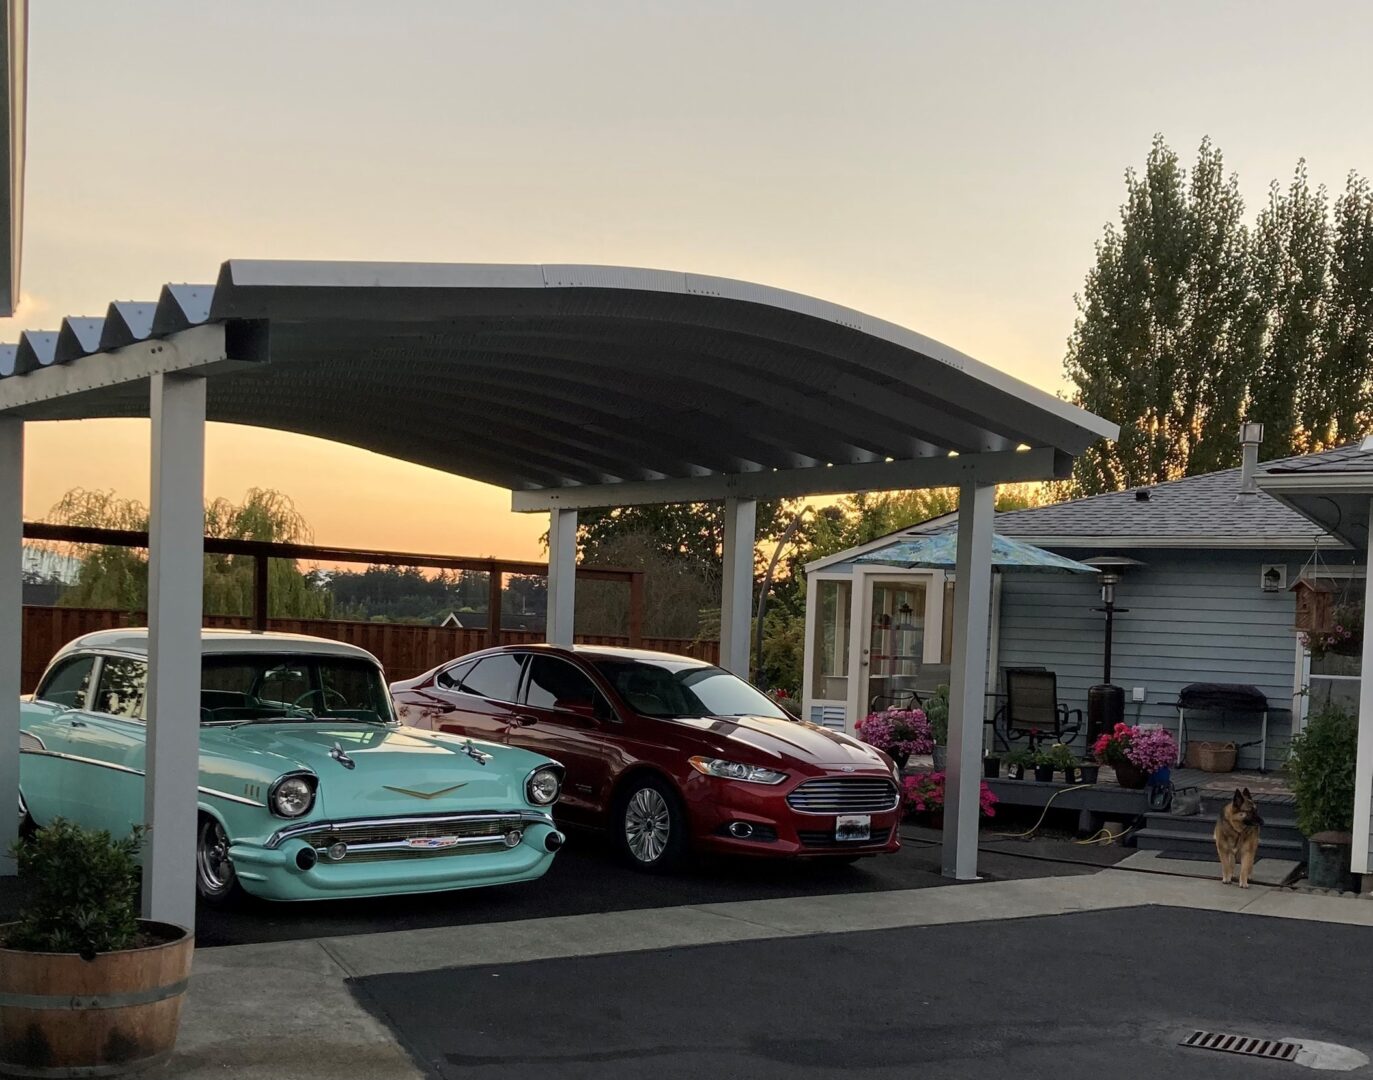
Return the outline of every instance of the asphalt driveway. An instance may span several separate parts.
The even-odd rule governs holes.
[[[639,1080],[710,1077],[758,1080],[840,1076],[1084,1080],[1102,1077],[1253,1078],[1307,1075],[1300,1067],[1178,1047],[1179,1037],[1199,1027],[1262,1037],[1303,1036],[1370,1050],[1365,988],[1373,971],[1373,929],[1162,907],[1146,907],[1025,919],[769,940],[363,978],[353,982],[354,991],[434,1077],[473,1080],[521,1076]]]
[[[367,933],[746,900],[927,888],[953,884],[940,875],[940,847],[909,838],[899,853],[863,859],[852,865],[734,859],[701,861],[673,875],[648,875],[628,868],[617,859],[599,833],[575,833],[542,880],[514,885],[418,896],[283,904],[250,900],[227,912],[201,906],[197,920],[197,942],[200,947]],[[1091,866],[988,853],[980,857],[980,870],[988,880],[1090,873]],[[1096,858],[1104,865],[1128,853],[1123,849],[1072,849],[1073,858]]]

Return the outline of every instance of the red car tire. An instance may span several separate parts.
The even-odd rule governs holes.
[[[625,860],[634,868],[647,873],[669,873],[681,865],[689,851],[689,826],[683,801],[669,782],[653,774],[642,774],[629,780],[617,796],[612,817],[612,824],[617,846]]]

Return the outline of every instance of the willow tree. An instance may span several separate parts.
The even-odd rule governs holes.
[[[66,545],[77,562],[75,579],[61,597],[62,606],[108,608],[130,611],[146,611],[148,590],[147,553],[143,549],[102,545]],[[219,497],[205,507],[206,535],[220,538],[306,543],[312,540],[311,529],[286,495],[267,489],[251,488],[240,505]],[[148,531],[148,508],[137,500],[122,498],[111,491],[94,491],[77,488],[66,493],[44,518],[50,523],[133,531]],[[242,615],[252,613],[255,558],[248,556],[206,555],[204,569],[204,609],[207,614]],[[330,613],[331,596],[300,570],[295,560],[273,559],[269,561],[269,613],[276,617],[324,617]]]

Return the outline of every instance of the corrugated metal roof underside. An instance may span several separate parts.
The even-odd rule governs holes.
[[[208,322],[226,322],[230,341],[249,341],[257,363],[209,378],[207,416],[213,420],[287,430],[338,441],[518,490],[894,460],[1013,449],[1023,444],[1078,453],[1111,426],[916,333],[822,301],[725,279],[616,268],[232,261],[223,265],[217,285],[167,285],[157,302],[113,302],[103,318],[68,318],[59,331],[25,333],[16,347],[0,348],[0,378],[21,378],[55,364],[101,364],[108,351]],[[125,384],[15,410],[29,420],[148,415],[147,384]]]

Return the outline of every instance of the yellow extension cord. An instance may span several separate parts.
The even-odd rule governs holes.
[[[996,833],[992,835],[1002,839],[1027,839],[1033,836],[1042,825],[1053,802],[1060,795],[1068,792],[1099,786],[1095,783],[1079,784],[1064,787],[1055,792],[1045,804],[1039,818],[1030,829],[1020,833]],[[1103,827],[1088,838],[1073,840],[1073,844],[1083,846],[1104,845],[1109,844],[1123,837],[1126,833],[1113,834]]]

